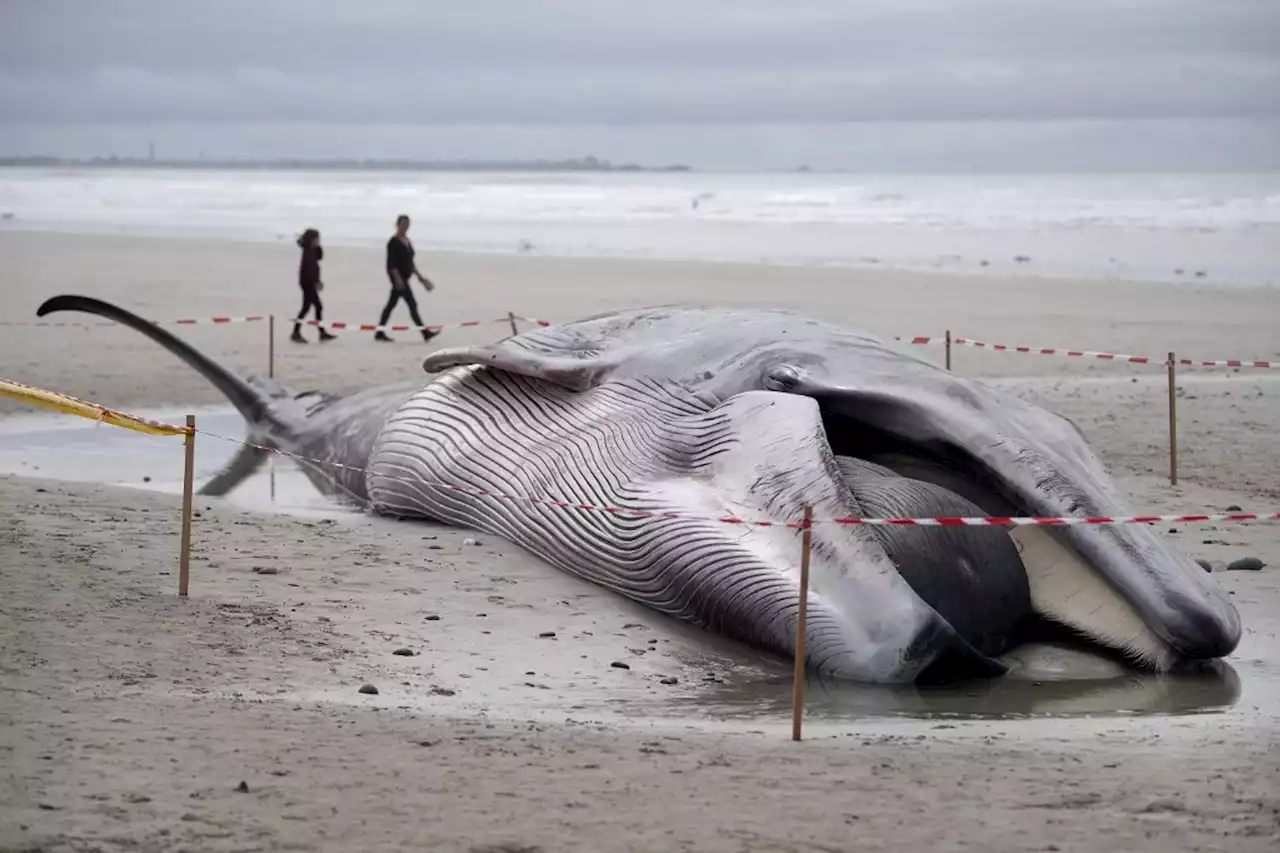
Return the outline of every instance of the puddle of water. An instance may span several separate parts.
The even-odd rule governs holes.
[[[181,439],[146,435],[76,417],[26,414],[0,418],[0,473],[42,477],[50,479],[124,486],[178,494],[182,490],[183,454]],[[275,457],[223,499],[246,510],[276,512],[309,517],[349,514],[351,510],[339,507],[318,493],[297,467],[285,457]],[[238,441],[246,438],[246,425],[239,413],[229,406],[197,409],[147,409],[135,414],[168,423],[182,423],[187,413],[196,414],[198,428]],[[195,459],[196,487],[212,478],[235,454],[239,445],[207,436],[197,440]]]
[[[1020,654],[1017,673],[993,681],[948,688],[887,688],[810,682],[806,689],[806,717],[819,727],[869,720],[1000,720],[1045,717],[1070,718],[1268,712],[1280,704],[1280,652],[1276,616],[1257,608],[1242,615],[1251,629],[1230,662],[1216,662],[1190,674],[1155,676],[1118,670],[1113,664],[1081,653],[1035,650]],[[671,638],[683,637],[688,653],[679,687],[654,693],[642,685],[597,696],[549,697],[544,710],[553,717],[562,714],[572,698],[574,708],[604,711],[611,715],[760,724],[788,718],[791,699],[790,665],[706,635],[691,636],[681,624],[662,628]],[[181,488],[182,450],[179,439],[147,436],[73,417],[33,414],[0,418],[0,473],[126,486],[178,494]],[[323,497],[287,459],[274,459],[274,474],[266,465],[223,500],[245,509],[311,517],[351,514]],[[207,437],[197,445],[196,474],[198,484],[217,473],[236,451],[237,444]],[[197,421],[205,429],[233,439],[245,438],[244,420],[231,407],[196,409]],[[138,413],[165,422],[180,422],[186,410],[156,409]],[[519,702],[521,713],[535,711],[537,703]],[[496,695],[490,697],[499,708],[506,703]],[[502,714],[492,704],[487,712]]]

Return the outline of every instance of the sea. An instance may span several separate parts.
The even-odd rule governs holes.
[[[1275,286],[1280,283],[1280,173],[1152,174],[892,174],[633,172],[479,172],[185,169],[80,167],[0,169],[0,228],[267,241],[291,240],[306,227],[319,228],[327,244],[381,244],[400,212],[412,216],[415,245],[428,251],[663,259],[922,270],[956,273],[1178,282],[1200,285]]]

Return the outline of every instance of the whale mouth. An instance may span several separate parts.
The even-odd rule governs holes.
[[[976,645],[994,658],[1027,642],[1054,641],[1118,661],[1137,672],[1166,672],[1187,662],[1222,657],[1233,652],[1241,634],[1238,615],[1223,591],[1189,558],[1174,551],[1148,524],[1123,525],[902,527],[872,527],[876,530],[900,531],[899,543],[941,529],[950,530],[961,554],[970,550],[966,538],[1001,536],[1014,544],[1021,577],[998,559],[961,568],[989,578],[990,583],[973,586],[970,599],[948,600],[939,593],[936,578],[918,578],[891,548],[890,556],[913,589],[946,618],[977,611],[1001,632],[997,642]],[[870,407],[857,395],[816,393],[829,450],[838,458],[851,458],[905,480],[928,484],[956,511],[934,513],[932,505],[903,506],[896,517],[1086,517],[1131,515],[1119,503],[1100,467],[1078,466],[1085,476],[1070,476],[1066,462],[1093,462],[1078,429],[1057,427],[1042,447],[1009,434],[966,441],[963,432],[921,438],[919,426],[929,421],[918,411],[912,413],[913,430],[897,429],[891,406]],[[976,596],[994,596],[1026,612],[1009,613]],[[936,665],[926,674],[934,678],[964,677],[963,673],[940,672]],[[912,545],[898,547],[912,559]]]

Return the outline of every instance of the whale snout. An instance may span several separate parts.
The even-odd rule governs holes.
[[[1221,600],[1224,596],[1204,596],[1178,595],[1169,599],[1170,616],[1163,621],[1164,637],[1178,656],[1190,660],[1203,660],[1224,657],[1235,651],[1241,638],[1242,629],[1238,613],[1229,601]]]

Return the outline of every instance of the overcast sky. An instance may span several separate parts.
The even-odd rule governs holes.
[[[787,168],[804,162],[819,168],[1280,168],[1280,0],[604,0],[0,0],[0,153],[145,154],[152,140],[160,156],[560,157],[593,154],[616,161],[685,162],[708,168]]]

